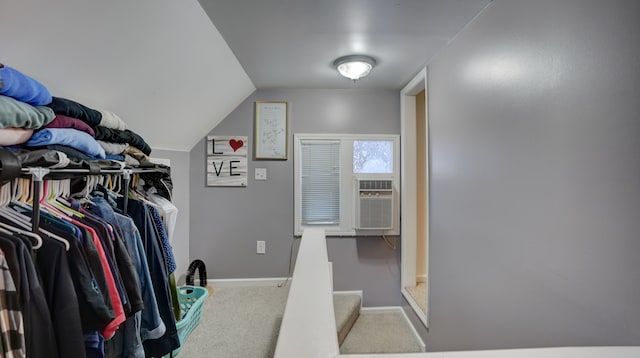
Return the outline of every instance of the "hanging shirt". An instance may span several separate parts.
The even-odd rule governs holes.
[[[151,206],[147,206],[147,208],[153,221],[164,254],[164,259],[167,270],[169,274],[173,273],[176,269],[176,265],[171,245],[170,245],[168,236],[163,222],[158,211],[155,207]]]
[[[41,216],[41,226],[55,234],[62,236],[67,237],[70,247],[67,255],[70,273],[78,299],[82,330],[85,334],[101,330],[111,321],[115,318],[110,298],[102,292],[107,292],[106,283],[102,267],[98,270],[92,269],[87,256],[81,243],[81,239],[82,231],[77,227],[69,223],[60,221],[56,218],[51,217],[44,212]]]
[[[127,298],[127,303],[128,309],[126,313],[128,317],[143,309],[144,305],[141,296],[139,278],[133,261],[123,242],[119,232],[114,229],[111,225],[101,218],[85,209],[80,210],[86,217],[82,220],[91,225],[99,234],[102,242],[105,246],[105,251],[112,255],[119,274],[121,278],[121,282]]]
[[[85,244],[89,241],[91,241],[95,248],[99,257],[104,270],[109,295],[113,306],[115,317],[101,332],[105,339],[111,338],[120,325],[124,322],[126,318],[124,313],[124,309],[119,294],[118,289],[107,258],[105,253],[95,231],[90,227],[76,220],[71,220],[74,224],[84,228],[87,232],[88,236],[85,240]]]
[[[166,327],[166,331],[164,335],[157,339],[150,339],[143,342],[146,355],[153,357],[162,356],[170,353],[174,350],[180,347],[180,342],[178,337],[174,314],[171,301],[171,294],[169,291],[169,281],[163,256],[154,227],[153,221],[142,203],[135,200],[129,200],[127,212],[130,215],[140,232],[148,261],[150,271],[154,286],[155,295],[158,302],[158,306],[161,317]]]
[[[51,316],[39,278],[30,254],[32,250],[29,241],[14,236],[8,237],[16,246],[16,250],[20,267],[22,310],[24,326],[25,346],[25,350],[29,358],[59,358],[57,344],[55,338],[51,332],[53,332],[53,324],[51,320]]]
[[[126,216],[115,213],[107,201],[107,200],[101,197],[95,197],[91,200],[95,204],[88,209],[110,222],[115,224],[114,229],[119,232],[125,244],[127,250],[131,255],[134,262],[138,276],[141,293],[144,304],[140,325],[141,337],[142,340],[158,338],[165,334],[166,328],[160,316],[154,288],[150,273],[146,255],[139,232],[132,219]]]
[[[169,241],[171,245],[173,242],[178,213],[178,209],[172,202],[165,198],[157,194],[149,194],[149,200],[154,203],[162,214],[163,221],[166,228]]]
[[[23,320],[19,305],[17,293],[12,278],[4,253],[0,252],[0,342],[2,345],[2,357],[13,358],[25,357],[25,345]]]
[[[113,243],[106,228],[102,224],[97,222],[86,216],[77,220],[79,220],[86,225],[92,228],[96,233],[94,244],[97,245],[101,245],[106,257],[109,268],[114,278],[116,285],[117,291],[123,306],[125,316],[129,316],[130,307],[129,300],[119,268],[116,259],[114,252]]]
[[[42,280],[42,284],[47,302],[49,306],[60,357],[71,357],[86,358],[79,306],[77,297],[70,273],[64,244],[54,239],[43,236],[43,244],[37,253],[37,263]]]
[[[21,309],[20,302],[20,267],[17,258],[16,247],[11,241],[0,236],[0,250],[5,253],[5,256],[10,273],[15,287],[16,295],[18,299],[18,308]]]

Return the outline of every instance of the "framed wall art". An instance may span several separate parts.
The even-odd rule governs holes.
[[[255,101],[255,160],[288,160],[288,103],[284,101]]]
[[[226,186],[247,187],[247,146],[248,137],[244,136],[207,136],[207,186]]]

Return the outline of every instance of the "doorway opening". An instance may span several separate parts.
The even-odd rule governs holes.
[[[402,262],[402,294],[424,324],[428,327],[429,289],[428,268],[429,249],[428,240],[428,181],[429,175],[427,90],[426,86],[427,72],[425,67],[401,92],[402,144],[402,238],[403,242],[401,258]]]

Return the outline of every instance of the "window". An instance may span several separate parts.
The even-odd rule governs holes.
[[[353,143],[353,173],[385,173],[389,174],[393,173],[393,141],[389,140],[374,140],[355,140]]]
[[[296,235],[301,235],[305,227],[323,227],[328,235],[338,235],[351,236],[361,234],[375,235],[371,232],[356,232],[355,228],[356,203],[358,192],[356,187],[357,179],[391,179],[396,193],[399,183],[399,135],[357,135],[335,134],[294,134],[295,209],[294,230]],[[399,219],[398,210],[394,210],[394,229],[382,232],[386,234],[399,234],[398,225]]]
[[[304,140],[300,142],[301,163],[300,175],[301,197],[300,201],[301,209],[301,224],[306,225],[338,225],[340,217],[340,141],[333,141]]]

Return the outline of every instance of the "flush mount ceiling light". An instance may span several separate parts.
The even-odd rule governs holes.
[[[367,75],[376,64],[376,60],[370,56],[364,55],[349,55],[338,58],[333,63],[333,64],[341,75],[354,81],[355,81]]]

